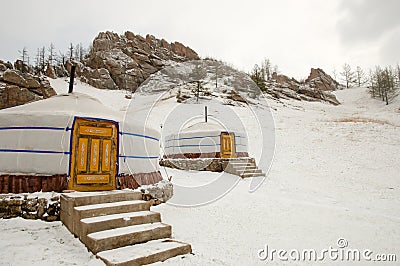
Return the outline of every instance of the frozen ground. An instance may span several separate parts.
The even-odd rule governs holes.
[[[365,89],[352,89],[335,92],[342,104],[338,107],[320,103],[285,101],[281,103],[272,103],[276,129],[276,142],[275,159],[266,180],[256,192],[249,193],[250,179],[240,180],[234,189],[218,201],[199,207],[176,207],[166,204],[152,208],[161,213],[163,221],[172,225],[175,238],[192,244],[194,254],[171,259],[161,264],[170,265],[283,265],[282,261],[259,261],[257,251],[267,245],[271,249],[323,249],[336,246],[337,238],[346,238],[349,248],[369,249],[376,253],[397,254],[397,262],[386,265],[397,265],[400,260],[400,110],[400,100],[388,106],[377,100],[370,99]],[[0,265],[102,265],[59,222],[49,223],[12,219],[0,221]],[[195,173],[167,169],[169,175],[173,175],[173,181],[181,185],[197,186],[219,178],[217,173]],[[121,92],[99,91],[98,97],[116,110],[124,110],[129,102]],[[250,152],[257,156],[259,143],[258,138],[250,135]],[[99,90],[81,84],[76,91],[94,93]],[[59,80],[51,82],[53,86],[67,89],[67,84]],[[315,262],[297,262],[293,264],[315,265]],[[168,110],[168,103],[164,103],[159,110]],[[236,112],[244,114],[248,111],[238,108]],[[333,265],[332,261],[326,260],[325,265]],[[357,265],[365,265],[364,261]]]

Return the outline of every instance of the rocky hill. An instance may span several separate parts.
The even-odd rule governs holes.
[[[331,92],[341,88],[341,85],[321,69],[316,69],[312,68],[310,74],[306,80],[302,82],[300,82],[293,78],[290,78],[284,75],[280,75],[273,72],[272,79],[266,82],[267,93],[278,99],[282,98],[285,99],[290,99],[310,101],[324,101],[336,105],[341,104]]]
[[[113,90],[122,89],[134,92],[143,84],[145,90],[149,93],[160,90],[159,86],[148,87],[164,77],[166,81],[162,84],[168,84],[177,88],[177,99],[182,102],[193,96],[197,86],[202,86],[203,97],[217,96],[231,102],[244,102],[241,96],[228,88],[234,88],[239,92],[246,90],[248,95],[254,94],[255,90],[249,84],[255,85],[245,73],[239,72],[216,60],[199,60],[198,54],[190,48],[178,42],[168,42],[150,35],[143,37],[128,31],[121,35],[109,31],[100,33],[94,40],[88,54],[80,61],[66,59],[64,63],[53,66],[48,64],[43,74],[50,78],[67,77],[71,70],[72,65],[76,65],[76,76],[82,81],[96,88]],[[32,67],[25,65],[18,59],[14,65],[0,61],[0,108],[5,108],[48,97],[55,94],[45,77],[34,76]],[[339,88],[338,83],[321,69],[311,69],[311,73],[305,81],[301,82],[287,76],[274,73],[271,79],[266,82],[266,92],[276,99],[282,98],[312,101],[325,101],[337,105],[339,103],[334,95],[329,92]],[[165,71],[153,77],[151,82],[144,84],[145,80],[161,69]],[[177,68],[177,64],[188,61],[194,62]],[[180,68],[188,73],[173,72]],[[173,80],[182,74],[177,81]]]
[[[13,66],[10,62],[4,62],[0,60],[0,109],[7,108],[50,97],[56,94],[56,93],[45,76],[36,76],[31,74],[31,69],[18,60]]]
[[[92,47],[88,55],[82,63],[78,63],[78,69],[77,74],[81,76],[81,80],[97,88],[106,89],[125,89],[135,91],[141,83],[145,80],[152,74],[156,72],[172,61],[177,62],[181,62],[194,59],[199,59],[198,55],[190,48],[178,42],[174,42],[170,43],[163,39],[158,39],[151,35],[147,35],[145,38],[128,31],[123,35],[111,32],[102,32],[94,39]]]

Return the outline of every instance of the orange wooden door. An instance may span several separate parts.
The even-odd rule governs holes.
[[[83,191],[106,190],[111,190],[116,188],[116,175],[118,142],[118,130],[116,124],[112,122],[99,120],[92,120],[80,118],[76,118],[73,130],[71,157],[70,175],[70,179],[68,188],[72,190]]]
[[[222,132],[221,135],[221,158],[236,158],[235,139],[234,133]]]

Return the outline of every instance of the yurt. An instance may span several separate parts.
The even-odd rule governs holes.
[[[62,191],[66,189],[81,191],[108,190],[119,188],[135,188],[141,185],[156,183],[162,179],[161,175],[158,169],[159,145],[160,135],[158,131],[144,126],[140,121],[124,120],[122,113],[110,109],[94,98],[84,94],[76,93],[70,93],[12,108],[0,110],[0,193],[16,193],[40,191]]]
[[[189,125],[185,127],[177,134],[172,134],[165,137],[164,142],[164,158],[173,159],[184,159],[207,158],[233,158],[248,157],[248,141],[245,133],[243,132],[232,131],[221,125],[215,122],[209,121],[211,122],[200,122]]]

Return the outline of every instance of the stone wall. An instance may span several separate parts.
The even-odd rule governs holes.
[[[161,159],[160,162],[160,166],[161,166],[178,169],[183,170],[192,170],[203,171],[222,172],[224,168],[223,167],[223,163],[228,159],[212,158],[202,158],[200,159]]]
[[[52,198],[48,199],[44,197],[35,197],[25,194],[8,194],[4,195],[0,195],[0,218],[6,219],[18,217],[21,217],[25,219],[38,219],[46,221],[54,221],[59,220],[60,208],[60,198],[58,194],[55,194]]]

